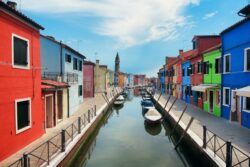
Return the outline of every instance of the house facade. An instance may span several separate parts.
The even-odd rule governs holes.
[[[96,60],[94,72],[94,81],[95,89],[95,93],[101,93],[106,91],[107,85],[107,76],[106,78],[108,70],[106,65],[101,65],[99,64],[99,60]]]
[[[42,76],[44,79],[48,79],[66,83],[70,86],[69,89],[69,116],[70,116],[77,111],[80,105],[83,101],[83,64],[85,57],[80,53],[73,49],[67,45],[57,41],[53,37],[41,35],[41,60],[43,69],[42,70]]]
[[[222,45],[222,72],[223,70],[222,79],[222,85],[221,92],[222,90],[221,107],[221,113],[222,117],[233,121],[237,121],[243,126],[250,128],[250,78],[250,17],[245,17],[239,22],[233,25],[225,30],[221,33]],[[243,15],[249,15],[250,4],[247,7],[239,12]]]
[[[83,97],[85,98],[90,97],[94,97],[95,88],[94,81],[94,73],[95,63],[94,63],[90,61],[84,61],[83,70]]]
[[[1,40],[0,51],[0,69],[1,73],[0,80],[1,81],[0,88],[1,102],[0,106],[1,110],[0,122],[1,122],[0,130],[1,134],[0,143],[0,161],[6,158],[29,144],[43,135],[45,131],[44,126],[44,114],[42,105],[41,86],[41,73],[40,50],[40,30],[44,29],[43,27],[18,11],[13,6],[11,7],[0,0],[0,21],[1,27],[0,36]]]
[[[158,75],[159,81],[159,88],[161,92],[162,93],[166,93],[166,89],[165,82],[166,84],[165,77],[165,69],[163,68],[162,67],[159,71]]]
[[[128,86],[131,87],[134,85],[134,78],[133,74],[127,74],[128,82]]]
[[[181,94],[182,90],[181,92],[182,75],[182,71],[181,64],[182,60],[179,55],[178,57],[173,63],[173,69],[174,73],[173,78],[173,96],[178,97],[176,98],[181,99]]]

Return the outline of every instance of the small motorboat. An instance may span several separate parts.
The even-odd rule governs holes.
[[[154,108],[149,109],[145,114],[144,117],[148,123],[159,123],[161,121],[162,117],[162,115]]]
[[[149,100],[143,100],[142,99],[141,104],[143,110],[147,110],[153,108],[155,108],[153,102]]]
[[[124,100],[125,100],[123,96],[121,95],[119,96],[118,97],[114,102],[114,105],[123,105],[124,104]]]

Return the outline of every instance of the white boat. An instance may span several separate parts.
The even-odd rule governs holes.
[[[122,105],[123,104],[125,99],[124,98],[121,94],[114,102],[115,105]]]
[[[161,118],[162,120],[162,115],[154,108],[149,109],[147,112],[146,112],[144,116],[147,122],[152,123],[156,123],[160,122]]]

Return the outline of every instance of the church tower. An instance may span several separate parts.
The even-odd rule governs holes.
[[[116,87],[118,85],[118,81],[120,69],[120,62],[119,53],[117,52],[115,59],[115,74],[114,83]]]

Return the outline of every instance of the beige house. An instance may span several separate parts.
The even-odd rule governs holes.
[[[94,70],[94,77],[95,89],[95,93],[105,92],[107,88],[107,77],[108,69],[106,65],[101,65],[99,64],[99,60],[96,60],[96,64]]]

